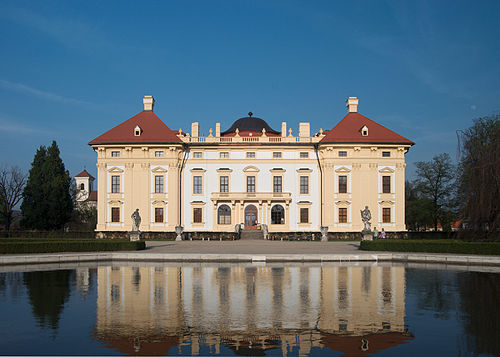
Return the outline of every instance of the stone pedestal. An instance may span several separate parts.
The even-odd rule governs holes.
[[[139,231],[131,231],[129,234],[130,241],[139,241],[141,237],[141,232]]]
[[[320,229],[322,235],[321,237],[321,241],[323,242],[327,242],[328,240],[328,226],[321,226]]]
[[[175,232],[177,235],[175,241],[182,241],[182,239],[183,227],[181,226],[176,226],[175,228]]]
[[[361,233],[361,239],[364,240],[373,240],[373,234],[371,230],[363,230]]]

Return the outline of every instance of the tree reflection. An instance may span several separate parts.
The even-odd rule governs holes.
[[[457,304],[457,297],[454,289],[456,276],[453,272],[437,270],[411,269],[407,269],[406,273],[407,289],[417,297],[417,305],[420,310],[434,311],[436,318],[440,318],[446,320],[450,318],[450,312],[456,310]]]
[[[55,271],[40,271],[23,273],[23,280],[27,290],[33,313],[41,328],[50,328],[54,330],[58,329],[59,320],[65,304],[70,296],[70,281],[73,276],[73,271],[67,270],[59,270]]]
[[[488,354],[500,356],[500,339],[497,337],[500,330],[500,306],[498,302],[500,298],[500,274],[492,274],[484,273],[471,272],[459,275],[458,286],[461,297],[461,308],[465,315],[464,324],[464,329],[467,335],[466,342],[467,349],[474,354]]]

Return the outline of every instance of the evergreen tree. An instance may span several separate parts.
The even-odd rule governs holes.
[[[23,201],[21,208],[23,215],[22,226],[26,228],[47,230],[54,229],[61,229],[70,219],[72,214],[73,206],[70,190],[71,179],[60,157],[60,152],[55,141],[53,141],[51,146],[47,149],[43,146],[38,149],[33,161],[26,186],[23,193]]]
[[[45,146],[40,146],[35,155],[33,160],[26,185],[23,192],[23,201],[21,205],[22,216],[21,227],[35,229],[45,229],[45,204],[43,203],[45,194],[44,189],[46,181],[43,170],[43,165],[46,159],[47,154]]]

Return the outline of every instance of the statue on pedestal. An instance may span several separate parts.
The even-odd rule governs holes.
[[[141,232],[139,230],[140,225],[141,221],[141,218],[139,214],[139,209],[136,209],[131,216],[133,225],[132,230],[129,234],[130,240],[132,241],[136,241],[140,240],[141,236]]]
[[[364,227],[361,233],[362,233],[362,239],[365,240],[372,240],[373,238],[371,232],[371,223],[369,222],[372,218],[371,213],[367,206],[365,206],[365,209],[360,211],[361,212],[361,216],[364,226]]]

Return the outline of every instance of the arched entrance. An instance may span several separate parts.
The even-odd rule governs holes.
[[[258,212],[256,207],[253,205],[249,205],[245,207],[245,229],[255,229],[257,228],[256,223],[257,225],[257,216]]]

